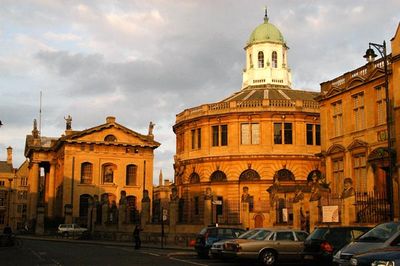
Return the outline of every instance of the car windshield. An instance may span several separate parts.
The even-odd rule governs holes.
[[[398,223],[385,223],[377,226],[372,229],[360,237],[359,237],[357,241],[360,242],[384,242],[388,240],[390,238],[396,233],[400,231],[400,224]]]
[[[242,234],[237,238],[241,239],[247,239],[253,236],[259,232],[261,230],[259,229],[254,229],[247,231]]]

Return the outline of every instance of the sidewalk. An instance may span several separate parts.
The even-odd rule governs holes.
[[[130,242],[108,241],[96,240],[84,240],[68,238],[64,238],[56,236],[45,236],[23,235],[16,236],[21,239],[38,240],[42,241],[65,242],[74,242],[84,244],[104,245],[109,246],[134,247],[134,244]],[[161,243],[157,245],[153,243],[142,242],[142,248],[148,248],[168,250],[175,251],[179,251],[187,255],[192,254],[196,254],[193,247],[186,247],[170,245],[165,246],[161,249]]]

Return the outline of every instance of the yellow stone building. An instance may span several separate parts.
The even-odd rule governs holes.
[[[118,218],[112,210],[123,204],[126,208],[127,213],[126,217],[131,217],[142,208],[142,199],[152,195],[153,187],[152,181],[153,175],[153,152],[160,144],[154,140],[153,131],[154,124],[150,123],[148,135],[142,135],[117,123],[114,117],[107,117],[106,123],[80,131],[72,130],[71,123],[72,119],[69,115],[66,119],[66,134],[58,138],[45,137],[40,135],[35,121],[32,135],[27,135],[26,140],[25,156],[29,159],[29,186],[27,219],[32,225],[36,223],[36,233],[41,233],[44,218],[51,220],[64,220],[68,223],[75,222],[84,225],[88,225],[89,221],[98,221],[103,219],[103,223],[116,223]],[[89,208],[95,206],[96,214],[89,212]],[[127,218],[126,222],[133,222]],[[107,209],[107,215],[103,211]]]
[[[241,224],[246,227],[268,226],[276,223],[289,222],[291,218],[290,207],[297,186],[309,191],[307,184],[315,173],[320,179],[320,159],[316,156],[320,151],[320,131],[319,104],[314,99],[319,93],[292,89],[291,72],[288,63],[288,47],[279,29],[269,22],[265,13],[264,22],[255,28],[245,46],[246,59],[241,90],[216,103],[205,104],[185,110],[178,114],[173,129],[176,135],[175,182],[180,197],[179,210],[179,221],[191,224],[214,222],[229,224]],[[243,202],[249,203],[249,216],[243,214]],[[278,184],[278,199],[270,188],[274,183]],[[213,201],[212,207],[206,206],[204,201],[211,197]],[[275,217],[273,208],[279,211]],[[281,213],[286,208],[289,213]]]
[[[12,157],[12,148],[8,146],[7,151],[7,157],[6,161],[0,161],[0,227],[1,233],[5,226],[12,224],[12,215],[13,215],[11,203],[13,199],[12,194],[13,186],[13,182],[15,178],[15,169],[13,168]]]
[[[395,36],[391,41],[392,54],[388,54],[388,88],[390,104],[389,106],[392,150],[388,151],[388,140],[387,121],[384,62],[382,58],[372,61],[361,67],[350,71],[334,79],[321,84],[321,94],[319,100],[321,113],[322,137],[321,153],[325,168],[327,181],[331,183],[332,193],[340,194],[343,190],[343,180],[348,177],[352,179],[354,190],[360,195],[370,195],[375,198],[379,194],[390,201],[390,191],[393,186],[394,217],[399,219],[399,188],[398,184],[399,172],[399,158],[395,156],[395,149],[399,155],[400,149],[399,143],[397,139],[400,134],[400,98],[398,89],[400,82],[400,36],[399,27]],[[392,154],[393,173],[391,178],[388,173],[389,159],[389,154]],[[379,217],[384,220],[389,217]],[[378,214],[373,212],[368,215]]]

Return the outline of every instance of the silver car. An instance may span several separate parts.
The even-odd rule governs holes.
[[[338,265],[342,265],[344,266],[351,265],[350,262],[351,258],[355,255],[367,252],[376,249],[389,247],[396,243],[400,242],[400,222],[389,222],[380,224],[370,230],[356,240],[348,244],[336,253],[333,258],[333,262]]]

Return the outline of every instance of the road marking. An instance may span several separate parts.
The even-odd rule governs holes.
[[[207,264],[203,264],[190,261],[181,259],[173,258],[175,257],[170,257],[171,260],[173,260],[187,263],[195,265],[204,266],[208,266]]]
[[[44,260],[44,258],[42,258],[40,254],[29,248],[29,251],[40,260]]]
[[[144,254],[151,255],[159,257],[161,255],[159,254],[149,252],[145,252],[141,251],[140,253]]]

